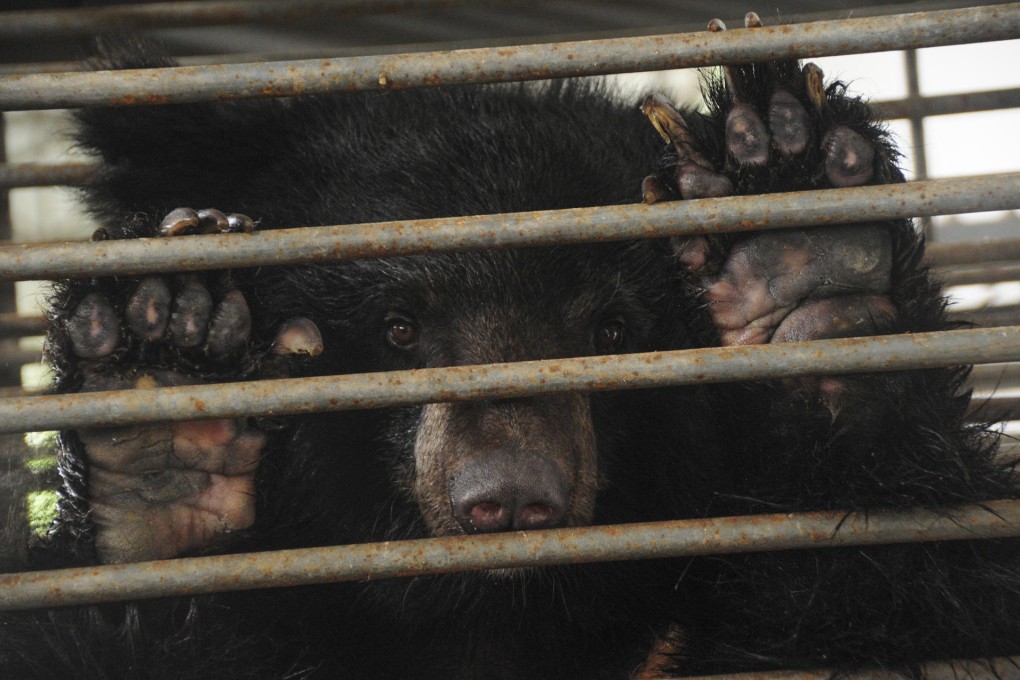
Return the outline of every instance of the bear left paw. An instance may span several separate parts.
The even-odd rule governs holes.
[[[663,97],[654,94],[645,100],[641,108],[670,147],[666,171],[646,178],[641,188],[647,203],[674,197],[693,199],[794,190],[849,187],[883,182],[898,176],[879,128],[869,121],[867,106],[846,96],[840,87],[823,87],[821,70],[813,64],[780,61],[724,68],[724,79],[708,88],[713,105],[710,114],[682,113]],[[888,224],[868,223],[761,232],[745,237],[678,237],[673,240],[675,253],[702,281],[708,308],[724,346],[859,336],[884,332],[898,314],[890,296],[893,252]],[[744,20],[748,29],[762,25],[752,12]],[[712,20],[709,30],[726,30],[721,21]]]

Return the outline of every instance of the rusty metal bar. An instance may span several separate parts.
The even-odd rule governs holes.
[[[181,66],[273,61],[286,61],[414,52],[445,51],[474,48],[492,48],[549,42],[552,36],[544,33],[530,36],[498,36],[393,44],[338,46],[331,49],[290,49],[243,53],[188,55],[175,57]],[[650,34],[697,32],[703,29],[704,21],[684,21],[663,15],[654,27],[591,31],[555,35],[556,41],[563,42],[646,36]],[[57,72],[86,70],[84,60],[0,64],[0,74]],[[888,16],[917,10],[916,4],[902,3],[881,5],[854,9],[854,15],[858,17]],[[782,22],[787,25],[846,18],[846,11],[834,10],[787,14]],[[925,5],[927,11],[967,8],[974,5],[973,0],[929,0]]]
[[[16,188],[59,185],[66,186],[82,186],[91,180],[99,170],[100,165],[95,163],[72,162],[62,163],[34,163],[0,164],[0,191]]]
[[[274,230],[255,233],[73,243],[14,245],[0,248],[0,279],[41,279],[148,273],[161,270],[186,271],[217,268],[291,264],[448,251],[487,249],[743,231],[760,229],[845,223],[915,216],[1020,208],[1020,173],[830,190],[796,192],[685,201],[494,215]]]
[[[999,110],[1020,107],[1020,88],[991,91],[964,93],[935,96],[920,96],[897,100],[871,102],[870,105],[880,118],[889,119],[936,116]]]
[[[110,72],[12,75],[0,77],[0,109],[69,108],[102,105],[147,105],[268,96],[287,96],[368,90],[380,91],[442,85],[541,79],[750,62],[777,58],[810,57],[1002,40],[1020,36],[1020,2],[1011,4],[748,29],[495,48],[276,62],[251,65],[181,67]]]
[[[250,24],[288,23],[316,17],[333,19],[421,10],[433,10],[463,4],[465,0],[203,0],[67,9],[11,11],[0,14],[0,40],[22,40],[74,36],[84,36],[113,31],[134,31],[147,29]]]
[[[412,540],[205,557],[48,571],[0,575],[0,610],[24,609],[242,590],[414,576],[423,574],[612,561],[911,542],[1011,538],[1020,536],[1020,501],[1010,500],[950,508],[937,515],[926,510],[876,511],[868,513],[820,512],[701,519]]]
[[[0,400],[0,433],[133,424],[143,422],[238,417],[251,414],[282,415],[375,408],[411,404],[509,398],[580,391],[603,391],[770,379],[799,374],[824,375],[913,369],[1020,360],[1020,326],[1001,328],[702,349],[387,372],[202,385],[39,396]]]

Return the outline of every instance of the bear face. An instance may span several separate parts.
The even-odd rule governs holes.
[[[963,421],[962,370],[901,375],[454,403],[300,417],[154,425],[65,433],[65,498],[52,549],[89,561],[124,561],[226,550],[253,550],[725,514],[903,507],[1016,496],[1011,470],[993,460],[994,443]],[[627,677],[660,639],[667,671],[710,672],[878,663],[913,670],[922,658],[1015,652],[1016,545],[1001,544],[883,548],[481,572],[127,605],[12,619],[16,630],[47,631],[21,646],[17,634],[1,653],[16,667],[78,677],[162,673],[172,677]],[[63,391],[406,369],[943,328],[942,302],[920,263],[920,243],[907,221],[767,234],[420,256],[332,264],[63,283],[54,294],[53,353]],[[214,205],[251,214],[257,229],[545,209],[742,194],[899,181],[894,151],[864,104],[823,83],[818,69],[784,62],[729,70],[713,88],[709,113],[684,112],[653,96],[637,110],[590,86],[489,87],[80,113],[80,140],[108,163],[88,197],[113,238],[243,230],[252,220],[212,210],[166,212],[184,205]],[[116,65],[147,65],[144,52]],[[53,648],[76,651],[52,660]]]

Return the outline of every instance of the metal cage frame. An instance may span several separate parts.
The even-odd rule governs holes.
[[[98,105],[149,105],[190,101],[536,79],[737,63],[780,57],[811,57],[1020,38],[1020,3],[727,31],[406,54],[125,71],[0,74],[0,111]],[[1020,501],[1001,501],[944,512],[808,513],[562,529],[517,534],[452,537],[0,575],[0,610],[30,608],[500,567],[914,541],[1020,537]],[[840,373],[1020,361],[1020,325],[959,331],[399,372],[152,389],[78,395],[14,396],[0,399],[0,432],[234,416],[261,413],[285,414],[415,403],[770,378],[793,373]],[[1020,208],[1020,172],[1000,175],[754,197],[734,197],[659,204],[312,228],[229,236],[208,235],[162,241],[157,250],[148,239],[87,243],[7,245],[0,247],[0,281],[308,262],[452,250],[655,237],[685,233],[705,233]],[[197,25],[194,5],[228,8],[237,2],[175,3],[184,14],[131,17],[131,8],[10,13],[0,25],[0,34],[91,30],[112,17],[140,25]],[[910,98],[877,106],[880,112],[917,121],[928,115],[1019,106],[1020,90],[925,98],[916,93],[916,60]],[[0,192],[16,187],[84,183],[97,169],[90,163],[0,165]],[[930,247],[928,260],[943,267],[1002,261],[1003,277],[1017,277],[1020,239],[984,245]],[[0,338],[39,333],[41,321],[0,314]],[[976,666],[930,666],[931,673],[998,673],[1016,668],[1011,660]],[[371,3],[295,1],[293,11],[364,11]],[[757,678],[822,678],[820,673],[753,674]],[[279,3],[249,2],[253,22],[259,20],[257,7]],[[395,9],[429,2],[386,2]]]

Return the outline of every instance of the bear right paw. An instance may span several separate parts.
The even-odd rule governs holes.
[[[87,493],[99,559],[105,563],[163,559],[214,548],[232,533],[251,527],[255,517],[254,476],[266,444],[267,435],[242,418],[179,422],[161,422],[132,426],[78,430],[76,434],[83,447],[88,473]],[[138,389],[196,384],[209,375],[248,378],[254,374],[250,353],[252,317],[244,294],[233,285],[229,272],[147,276],[126,286],[100,285],[82,296],[63,321],[70,353],[78,358],[83,391]],[[268,356],[260,362],[261,373],[281,378],[287,375],[290,357],[316,355],[322,351],[322,338],[314,322],[297,317],[280,326]],[[164,218],[159,233],[166,237],[197,232],[250,231],[251,219],[210,210],[177,209]]]

